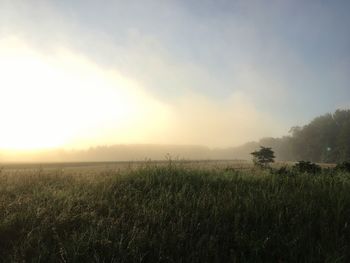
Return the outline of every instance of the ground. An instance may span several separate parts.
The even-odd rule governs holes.
[[[249,163],[229,161],[197,162],[166,162],[108,163],[26,165],[20,164],[4,165],[0,178],[0,261],[5,262],[234,262],[348,262],[350,258],[350,230],[348,226],[350,215],[350,174],[325,168],[320,174],[301,174],[291,171],[280,173],[277,169],[267,170],[253,169]]]

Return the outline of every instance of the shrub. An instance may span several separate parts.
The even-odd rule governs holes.
[[[294,165],[293,168],[293,169],[299,171],[297,172],[306,173],[310,173],[315,174],[321,172],[321,170],[322,170],[320,166],[316,164],[309,161],[300,161]]]
[[[293,169],[289,169],[287,166],[283,166],[279,168],[274,170],[274,173],[281,176],[288,176],[292,177],[296,175],[294,170]]]
[[[341,163],[336,165],[335,169],[339,171],[350,172],[350,161],[345,161]]]

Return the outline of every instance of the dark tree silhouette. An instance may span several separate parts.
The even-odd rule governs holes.
[[[271,148],[267,147],[260,146],[260,149],[261,150],[252,152],[251,155],[253,155],[253,161],[255,165],[263,167],[268,167],[270,163],[274,162],[274,157],[275,159],[274,152]]]
[[[246,153],[250,152],[255,148],[261,145],[272,148],[278,157],[278,161],[295,161],[302,160],[317,163],[333,163],[350,162],[350,109],[346,110],[338,110],[331,114],[326,114],[315,118],[309,123],[301,127],[295,126],[290,129],[290,135],[279,138],[262,138],[259,142],[255,142],[255,145],[247,144]]]

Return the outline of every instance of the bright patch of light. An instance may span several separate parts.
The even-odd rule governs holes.
[[[136,130],[140,133],[140,128],[150,116],[154,115],[154,122],[158,123],[166,118],[164,108],[138,90],[135,83],[114,72],[107,72],[102,70],[83,57],[78,56],[63,50],[58,51],[54,56],[46,56],[34,52],[15,40],[0,43],[0,123],[0,148],[11,149],[31,149],[48,148],[84,144],[105,143],[124,142],[130,139],[130,130]]]

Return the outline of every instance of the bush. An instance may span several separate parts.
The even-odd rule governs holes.
[[[283,166],[279,168],[274,170],[274,173],[280,176],[287,176],[292,177],[296,175],[295,171],[294,170],[287,167],[287,166]]]
[[[302,173],[310,173],[315,174],[321,172],[321,170],[322,170],[320,166],[314,163],[307,161],[300,161],[294,165],[293,168],[295,170]]]
[[[343,163],[337,164],[338,165],[334,168],[339,171],[350,172],[350,161],[344,161]]]

